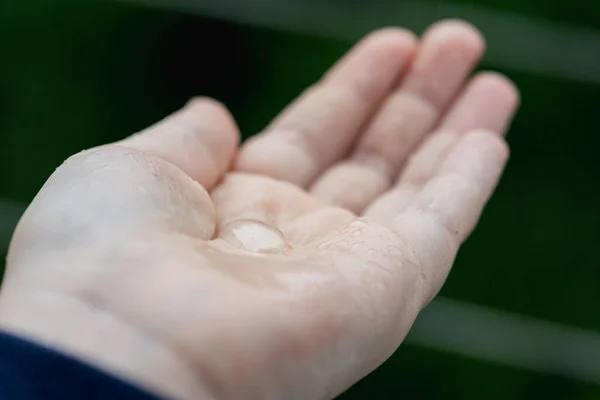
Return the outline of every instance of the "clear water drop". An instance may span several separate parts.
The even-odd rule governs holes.
[[[232,222],[226,225],[221,229],[220,236],[229,243],[241,249],[257,253],[269,253],[282,251],[286,251],[289,247],[281,231],[262,222],[255,220],[244,219]]]

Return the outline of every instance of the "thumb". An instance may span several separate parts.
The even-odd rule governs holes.
[[[228,167],[237,143],[237,130],[227,112],[215,102],[208,100],[195,100],[180,112],[143,132],[114,145],[109,145],[82,152],[70,158],[54,172],[28,208],[16,229],[9,251],[8,264],[12,264],[24,257],[46,257],[51,254],[82,251],[92,243],[96,245],[127,246],[127,238],[133,231],[138,236],[148,237],[154,233],[177,233],[208,241],[214,235],[216,218],[214,207],[205,187],[209,188],[217,182]]]
[[[232,162],[239,140],[239,134],[238,129],[232,117],[225,106],[215,100],[207,98],[196,98],[191,101],[181,110],[155,125],[131,137],[117,143],[121,145],[139,150],[147,154],[159,157],[175,165],[192,178],[210,190],[228,169]]]

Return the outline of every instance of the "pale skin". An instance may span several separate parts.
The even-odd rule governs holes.
[[[385,29],[369,34],[320,80],[283,111],[264,131],[240,147],[238,129],[228,111],[217,101],[202,98],[192,101],[181,111],[145,131],[117,143],[82,152],[68,159],[48,180],[23,217],[12,240],[0,300],[0,327],[71,354],[162,396],[175,399],[327,399],[335,397],[386,360],[401,343],[418,314],[440,290],[460,247],[474,228],[501,175],[509,150],[503,137],[518,106],[518,94],[511,81],[495,73],[472,74],[485,48],[478,31],[463,22],[448,21],[435,24],[419,39],[403,29]]]

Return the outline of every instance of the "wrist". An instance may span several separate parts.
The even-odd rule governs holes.
[[[62,291],[17,289],[5,285],[0,295],[0,330],[19,336],[78,359],[121,379],[129,382],[166,399],[186,400],[211,398],[185,359],[166,343],[122,319],[117,314],[78,297]]]

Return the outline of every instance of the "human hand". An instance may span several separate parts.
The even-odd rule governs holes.
[[[444,22],[431,28],[419,44],[410,33],[392,28],[369,35],[265,130],[238,150],[238,130],[225,108],[207,98],[194,101],[180,112],[130,139],[74,155],[50,177],[23,217],[12,240],[0,301],[0,326],[75,355],[163,395],[183,399],[331,399],[381,364],[399,346],[417,315],[442,286],[459,248],[473,229],[500,176],[509,151],[502,137],[516,108],[519,96],[510,82],[496,74],[481,74],[464,83],[483,51],[483,41],[475,30],[459,22]]]

